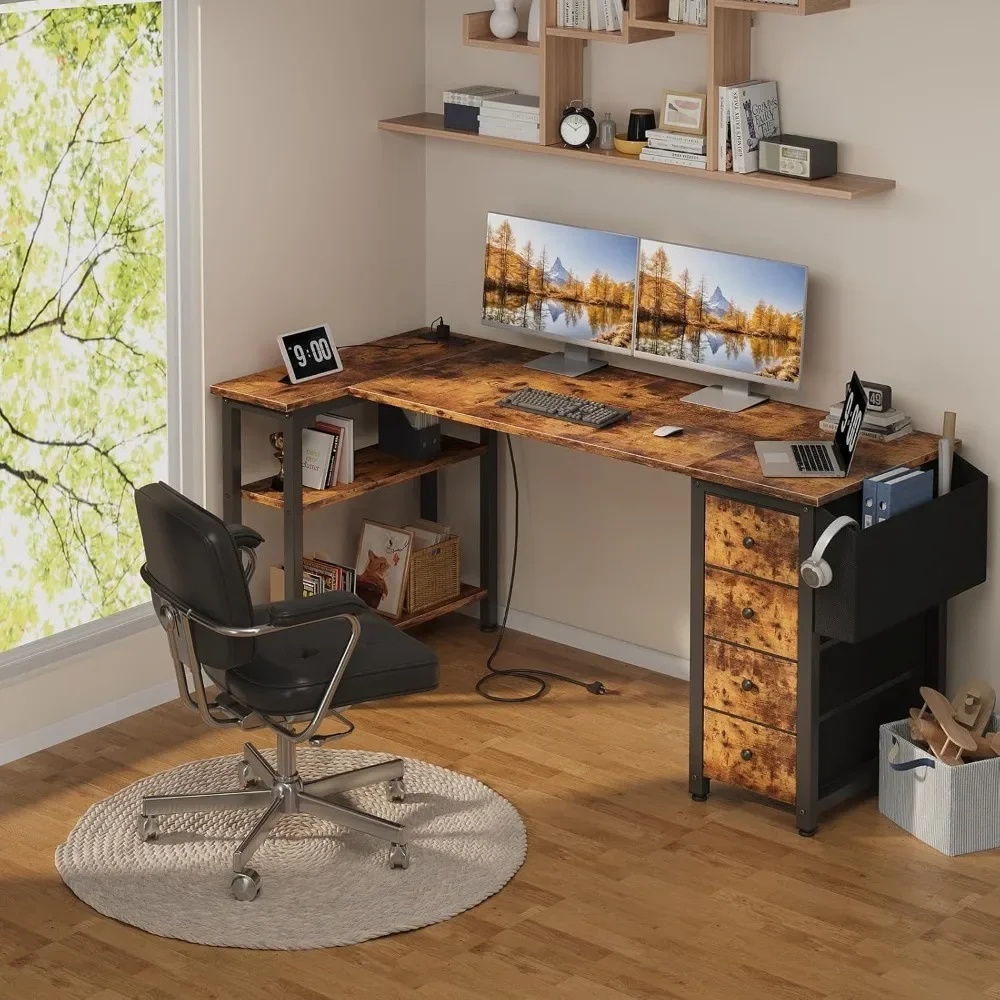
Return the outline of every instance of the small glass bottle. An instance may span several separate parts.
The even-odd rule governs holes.
[[[603,121],[599,123],[598,136],[598,144],[601,149],[609,150],[615,148],[614,142],[617,131],[617,126],[615,121],[611,117],[611,113],[607,112]]]

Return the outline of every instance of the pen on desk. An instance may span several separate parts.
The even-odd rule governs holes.
[[[950,492],[951,486],[956,425],[957,417],[955,412],[945,411],[944,416],[942,437],[938,441],[938,495],[942,496]]]

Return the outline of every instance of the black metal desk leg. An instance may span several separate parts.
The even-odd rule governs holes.
[[[948,605],[945,603],[927,612],[928,626],[928,642],[927,665],[924,684],[942,692],[947,692],[948,675],[947,664],[947,633]]]
[[[438,518],[438,472],[430,472],[420,476],[420,515],[422,519],[436,522]]]
[[[710,790],[710,780],[703,774],[704,744],[704,569],[705,497],[701,482],[693,481],[692,488],[690,622],[689,757],[689,791],[694,801],[706,801]]]
[[[481,628],[485,631],[494,631],[498,625],[499,586],[498,567],[499,470],[499,433],[484,428],[481,432],[481,440],[487,447],[486,453],[480,456],[480,585],[487,589],[487,594],[480,602]]]
[[[798,617],[799,624],[797,682],[796,795],[796,822],[800,835],[810,837],[816,833],[819,817],[819,695],[820,637],[813,632],[814,612],[814,589],[800,583]],[[815,542],[816,524],[815,509],[803,508],[799,521],[800,563],[811,554]]]
[[[303,499],[302,476],[302,431],[304,424],[294,413],[288,415],[284,422],[284,503],[283,512],[285,600],[300,599],[303,595]]]
[[[223,503],[223,520],[229,524],[242,524],[241,466],[242,464],[241,409],[230,400],[222,400],[223,426],[222,431]]]

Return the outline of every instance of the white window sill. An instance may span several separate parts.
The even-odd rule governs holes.
[[[66,659],[93,651],[109,643],[158,625],[151,602],[102,619],[26,644],[0,656],[0,684],[47,667]]]

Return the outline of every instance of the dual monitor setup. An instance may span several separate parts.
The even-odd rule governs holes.
[[[808,269],[804,266],[493,213],[488,217],[483,292],[483,323],[562,341],[564,353],[545,356],[527,367],[577,377],[607,364],[590,356],[592,350],[666,363],[727,377],[727,385],[707,387],[684,398],[688,402],[736,413],[765,401],[767,397],[750,393],[750,382],[798,389],[805,324]]]

